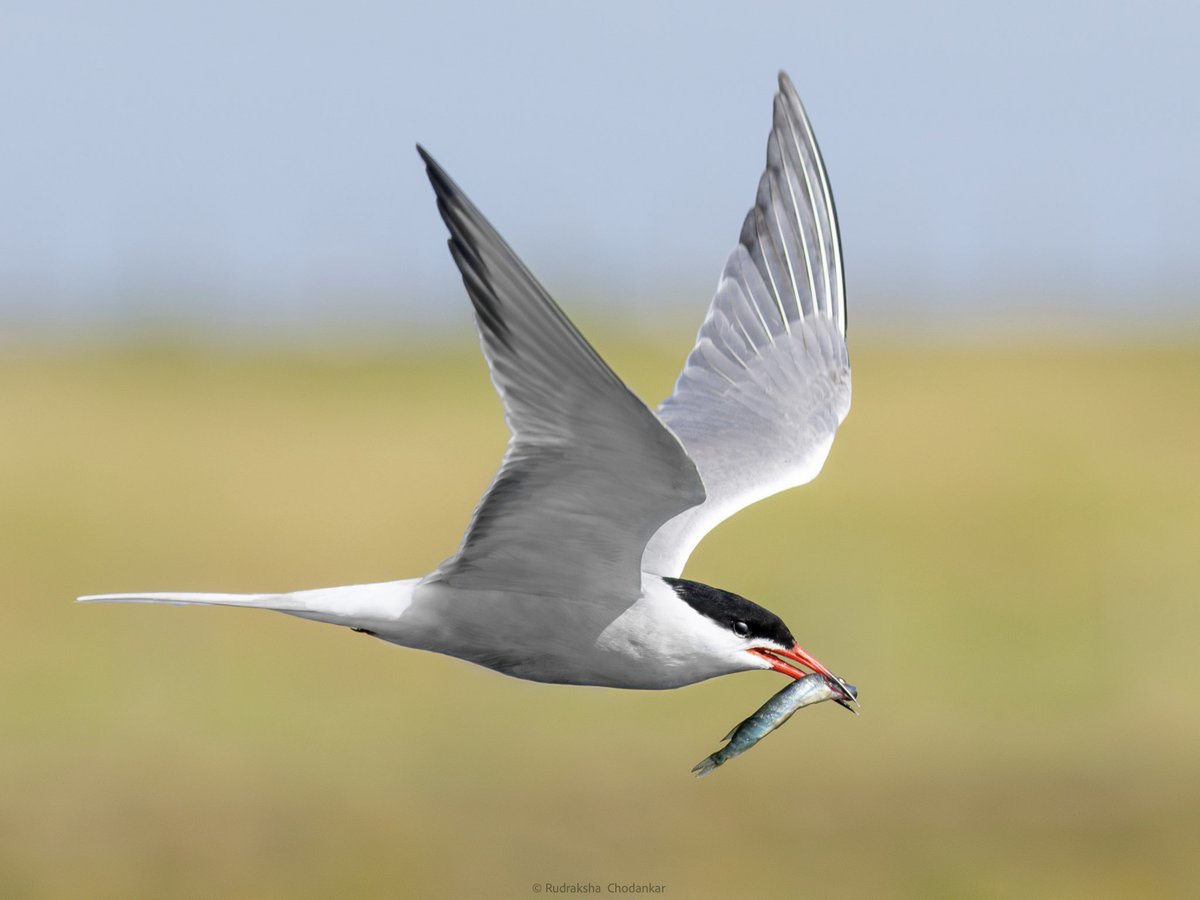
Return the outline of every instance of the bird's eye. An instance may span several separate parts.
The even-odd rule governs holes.
[[[744,637],[748,636],[750,629],[746,622],[736,621],[733,629],[737,635]]]

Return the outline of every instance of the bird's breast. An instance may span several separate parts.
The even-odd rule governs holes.
[[[406,645],[454,656],[515,677],[542,682],[644,689],[673,688],[724,673],[698,659],[686,635],[679,635],[679,624],[663,613],[661,599],[643,594],[623,601],[585,597],[547,597],[499,590],[459,590],[444,584],[430,584],[419,590],[407,615]]]

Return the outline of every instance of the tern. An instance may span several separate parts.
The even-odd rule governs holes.
[[[425,150],[418,146],[449,235],[449,248],[473,305],[481,346],[511,434],[500,469],[483,497],[455,554],[423,578],[274,594],[130,593],[80,597],[81,601],[219,605],[272,610],[353,629],[394,644],[454,656],[515,677],[539,682],[665,690],[736,672],[770,669],[799,680],[807,668],[842,682],[800,646],[780,617],[743,596],[680,577],[687,559],[701,538],[721,521],[759,500],[815,478],[849,409],[851,391],[842,253],[830,181],[808,118],[790,78],[780,72],[764,171],[756,196],[672,394],[654,412],[625,386],[461,190]]]

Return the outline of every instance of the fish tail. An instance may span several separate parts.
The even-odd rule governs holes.
[[[724,763],[726,759],[724,755],[721,751],[717,751],[699,762],[690,770],[695,773],[695,778],[700,778],[705,776]]]

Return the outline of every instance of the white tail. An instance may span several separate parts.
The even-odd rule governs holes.
[[[77,602],[86,603],[152,603],[178,605],[223,605],[270,609],[282,611],[294,611],[304,608],[295,601],[293,594],[249,594],[164,592],[162,593],[141,593],[90,595],[77,598]]]
[[[79,597],[78,602],[119,603],[154,603],[158,604],[231,606],[273,610],[327,623],[366,628],[382,622],[394,622],[407,609],[418,579],[348,586],[275,594],[253,594],[166,592],[93,595]]]

